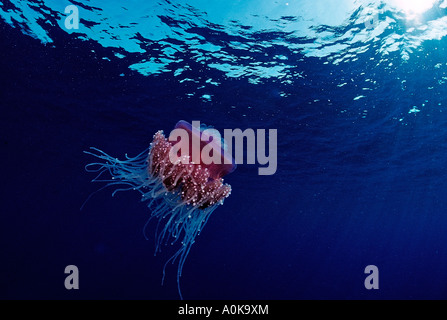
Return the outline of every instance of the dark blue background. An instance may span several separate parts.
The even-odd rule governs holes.
[[[221,84],[213,89],[211,102],[200,99],[201,91],[193,98],[185,98],[192,85],[179,82],[169,73],[145,77],[128,69],[135,56],[120,59],[93,41],[82,41],[56,29],[51,30],[54,45],[45,45],[2,22],[0,26],[0,136],[2,177],[0,211],[1,262],[0,267],[0,299],[12,299],[84,299],[177,299],[176,266],[168,267],[164,286],[160,285],[163,265],[172,253],[168,248],[154,258],[154,242],[143,238],[143,226],[151,214],[136,192],[121,193],[112,199],[110,190],[99,192],[90,199],[83,210],[79,209],[88,196],[101,186],[89,183],[93,177],[84,171],[84,166],[93,160],[81,152],[95,146],[114,156],[135,155],[148,147],[153,134],[160,129],[170,131],[178,120],[199,120],[220,130],[227,128],[278,129],[278,172],[272,176],[258,176],[255,165],[242,165],[225,179],[233,188],[232,194],[210,219],[188,256],[181,281],[183,296],[187,299],[447,299],[447,227],[445,167],[447,158],[447,139],[446,85],[428,91],[434,79],[445,73],[433,66],[445,60],[446,41],[426,42],[407,64],[396,54],[388,57],[395,65],[391,68],[371,60],[378,48],[371,48],[354,62],[340,65],[325,64],[318,58],[295,56],[296,71],[308,75],[287,85],[271,78],[252,85],[245,78],[235,79],[195,62],[187,52],[177,54],[190,63],[189,78],[207,77],[220,80]],[[68,291],[64,287],[64,267],[71,263],[79,267],[81,289]],[[369,291],[364,288],[364,268],[372,263],[380,269],[380,289]],[[352,100],[363,92],[357,84],[369,77],[376,81],[373,93],[357,101]],[[424,114],[409,114],[407,110],[425,103]],[[111,61],[97,59],[100,55],[109,57]],[[340,89],[337,84],[344,81],[349,83]]]

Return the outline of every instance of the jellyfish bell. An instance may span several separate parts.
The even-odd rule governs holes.
[[[169,141],[164,135],[162,131],[157,132],[155,135],[149,151],[149,164],[148,168],[150,176],[157,177],[168,191],[174,191],[179,190],[182,201],[186,204],[203,209],[211,206],[227,197],[231,191],[231,186],[223,184],[223,176],[234,170],[235,165],[233,159],[231,164],[226,164],[221,161],[207,164],[202,161],[200,156],[201,152],[207,145],[200,142],[200,132],[196,134],[189,124],[183,121],[179,123],[175,129],[180,140]],[[197,151],[193,150],[195,146],[199,147]],[[199,139],[199,143],[195,143],[197,139]],[[215,149],[214,152],[221,151]],[[222,154],[221,158],[226,157]],[[170,137],[173,137],[172,132]],[[211,144],[214,142],[207,142]]]
[[[183,160],[188,159],[191,163],[200,164],[202,168],[206,168],[209,172],[211,179],[218,179],[234,171],[237,166],[231,154],[225,150],[225,142],[221,137],[220,133],[216,129],[204,127],[200,127],[200,122],[194,120],[191,124],[182,120],[176,124],[175,128],[171,133],[168,140],[172,143],[174,148],[171,149],[171,162],[175,162],[178,158],[184,156]],[[190,157],[184,157],[185,154]]]
[[[144,228],[144,234],[147,240],[146,228],[151,220],[158,220],[155,232],[155,253],[160,251],[163,244],[177,246],[177,250],[174,254],[165,264],[163,270],[162,285],[164,280],[166,266],[169,262],[173,263],[178,262],[177,277],[178,290],[181,299],[180,280],[184,263],[192,245],[214,211],[231,194],[231,186],[224,183],[223,177],[235,170],[236,166],[234,159],[224,149],[219,135],[209,129],[193,126],[185,121],[179,121],[175,127],[168,140],[162,131],[155,132],[149,149],[132,158],[126,156],[126,160],[119,160],[96,148],[84,152],[94,156],[101,161],[86,165],[86,171],[98,173],[92,182],[107,182],[103,188],[110,186],[125,186],[115,190],[112,194],[113,197],[118,191],[135,190],[142,194],[142,201],[146,202],[151,211],[151,215]],[[207,154],[211,156],[215,161],[208,161]],[[106,174],[110,175],[105,180],[102,176]]]

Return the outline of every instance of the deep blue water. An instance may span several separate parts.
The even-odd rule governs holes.
[[[1,229],[0,298],[5,299],[136,299],[178,299],[175,266],[168,266],[165,282],[161,287],[162,267],[172,252],[168,247],[154,258],[154,241],[143,237],[143,226],[151,214],[136,192],[122,192],[111,198],[112,188],[96,193],[81,211],[80,207],[90,194],[101,187],[83,167],[93,159],[82,152],[93,145],[114,156],[135,155],[147,148],[156,130],[170,131],[178,120],[199,120],[220,130],[228,128],[278,129],[278,170],[273,176],[258,176],[258,165],[241,165],[224,180],[232,186],[232,195],[215,211],[187,257],[180,283],[184,299],[447,299],[447,183],[445,177],[447,158],[447,5],[441,0],[417,12],[397,1],[227,1],[221,3],[206,1],[108,1],[106,5],[98,1],[0,0],[0,135],[2,179],[0,211]],[[72,263],[80,269],[80,290],[66,290],[64,268]],[[66,30],[64,8],[71,3],[79,7],[80,29]],[[366,265],[379,267],[379,290],[366,290],[364,285]],[[376,13],[372,26],[364,22]]]

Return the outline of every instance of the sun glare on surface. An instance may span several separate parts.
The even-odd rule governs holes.
[[[409,17],[413,17],[416,15],[421,14],[428,10],[432,8],[436,0],[394,0],[393,3],[399,8],[405,12]]]

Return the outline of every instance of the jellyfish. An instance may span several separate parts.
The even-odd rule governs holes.
[[[107,183],[99,191],[107,187],[114,186],[119,187],[112,192],[113,197],[118,191],[134,190],[140,192],[142,196],[142,201],[146,202],[151,214],[143,229],[144,237],[148,239],[146,230],[149,223],[156,220],[155,237],[155,255],[161,251],[162,246],[170,244],[178,250],[165,262],[163,269],[162,285],[165,277],[165,269],[169,262],[173,264],[177,261],[177,284],[179,296],[183,299],[180,287],[180,279],[185,261],[196,238],[204,228],[210,216],[224,201],[231,194],[231,186],[224,183],[223,177],[236,169],[236,164],[234,160],[225,148],[225,142],[217,135],[207,134],[208,130],[203,126],[198,128],[182,120],[176,124],[175,129],[182,130],[187,138],[174,140],[165,136],[162,130],[155,133],[148,149],[134,157],[127,157],[123,160],[117,159],[94,147],[89,151],[83,151],[101,160],[85,166],[86,172],[97,172],[96,177],[91,181]],[[205,149],[211,152],[218,161],[210,162],[198,157]],[[196,145],[198,150],[193,150]],[[107,179],[102,177],[108,175]]]

